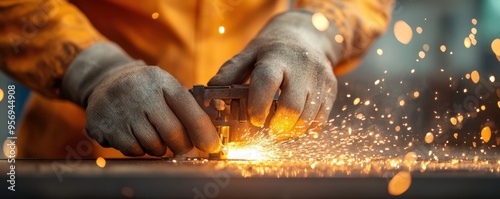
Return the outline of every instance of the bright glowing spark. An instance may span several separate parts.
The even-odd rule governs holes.
[[[344,40],[343,36],[339,34],[335,35],[335,41],[338,43],[342,43]]]
[[[456,125],[457,123],[457,119],[455,117],[451,117],[450,120],[450,121],[452,125]]]
[[[383,55],[383,50],[381,49],[377,49],[377,54],[379,55]]]
[[[473,34],[477,34],[477,29],[475,28],[471,28],[471,33]]]
[[[423,46],[423,50],[427,52],[427,50],[428,52],[430,48],[428,44],[424,44]]]
[[[470,38],[466,37],[464,40],[464,45],[466,48],[470,48],[471,46],[471,42]]]
[[[320,31],[324,31],[328,29],[329,25],[329,21],[328,20],[322,13],[318,12],[317,12],[312,15],[312,22],[315,28]]]
[[[354,105],[356,105],[360,103],[360,98],[356,98],[353,102]]]
[[[416,90],[413,94],[414,99],[415,98],[418,98],[419,96],[419,92],[417,91]]]

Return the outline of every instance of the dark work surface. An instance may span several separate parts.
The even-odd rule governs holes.
[[[94,160],[85,160],[68,163],[64,160],[16,160],[16,192],[7,190],[8,183],[4,180],[0,192],[3,198],[24,198],[28,197],[45,198],[194,198],[392,198],[387,189],[390,177],[371,175],[346,175],[341,173],[324,177],[291,177],[285,178],[268,175],[245,177],[229,169],[215,169],[219,163],[213,162],[205,164],[174,164],[170,161],[158,160],[108,160],[105,168],[96,167]],[[500,176],[498,171],[488,172],[457,170],[435,170],[437,171],[412,172],[412,182],[410,188],[398,197],[407,198],[500,198]],[[6,179],[9,165],[6,160],[1,160],[0,164],[4,179]],[[58,178],[57,169],[60,174]]]

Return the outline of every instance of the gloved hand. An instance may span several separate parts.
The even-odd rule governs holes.
[[[216,131],[209,117],[198,105],[187,89],[180,85],[176,79],[164,70],[153,66],[147,66],[141,61],[134,61],[116,46],[109,43],[100,43],[92,46],[79,54],[67,70],[62,83],[62,95],[86,109],[86,133],[104,147],[113,147],[121,151],[124,155],[135,156],[147,154],[160,157],[166,153],[166,147],[170,148],[174,153],[180,154],[188,152],[194,146],[206,152],[214,152],[219,150],[220,145]]]
[[[209,81],[208,85],[227,85],[244,83],[250,78],[249,89],[248,114],[253,125],[260,126],[265,124],[267,117],[272,117],[269,124],[271,137],[281,140],[302,135],[315,121],[316,125],[321,124],[327,120],[337,92],[337,81],[334,75],[332,66],[336,65],[340,58],[342,46],[333,40],[338,31],[327,21],[328,29],[320,31],[312,24],[312,13],[305,11],[290,11],[275,17],[269,22],[244,50],[225,63],[214,77]],[[282,89],[278,101],[278,107],[274,116],[269,116],[269,112],[274,94],[278,89]]]

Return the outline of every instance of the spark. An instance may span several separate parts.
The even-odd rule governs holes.
[[[416,27],[416,31],[419,35],[420,34],[423,32],[423,29],[420,27]]]
[[[356,105],[360,103],[360,98],[356,98],[353,102],[354,105]]]
[[[224,34],[225,32],[225,27],[223,26],[219,26],[219,29],[218,27],[219,34]]]
[[[344,39],[344,37],[342,35],[338,34],[336,35],[335,36],[335,41],[338,43],[343,43]]]
[[[455,117],[451,117],[450,120],[450,121],[452,125],[456,125],[457,123],[457,119]]]

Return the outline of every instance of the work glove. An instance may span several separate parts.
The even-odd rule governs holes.
[[[296,137],[303,134],[310,128],[320,126],[327,120],[337,93],[337,81],[332,67],[338,63],[341,53],[342,45],[334,41],[334,37],[338,32],[323,15],[313,23],[313,13],[306,11],[289,11],[273,18],[247,46],[244,50],[226,62],[209,82],[208,85],[223,85],[240,84],[249,81],[249,90],[248,113],[251,123],[256,126],[262,126],[269,120],[270,136],[275,139],[280,140]],[[274,95],[280,89],[277,109],[274,115],[270,114],[270,109]]]
[[[124,155],[135,156],[147,154],[155,156],[165,155],[167,147],[177,154],[187,153],[194,146],[206,152],[215,152],[219,150],[220,145],[216,130],[209,117],[199,106],[187,89],[182,86],[173,76],[156,66],[147,66],[141,61],[134,61],[117,46],[110,43],[98,43],[80,53],[69,67],[62,81],[62,96],[76,103],[86,109],[86,133],[104,147],[113,147],[121,151]]]

